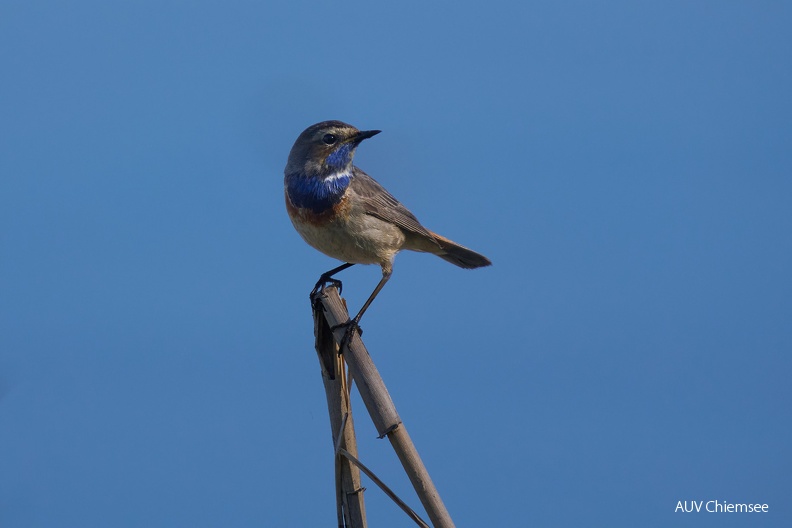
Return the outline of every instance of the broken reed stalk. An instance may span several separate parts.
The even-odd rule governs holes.
[[[373,481],[377,484],[388,497],[392,499],[420,528],[430,528],[428,524],[424,521],[381,480],[367,467],[355,457],[345,450],[340,447],[337,451],[346,457],[358,467]]]
[[[338,452],[341,448],[357,456],[357,448],[348,389],[346,371],[336,343],[324,317],[317,316],[316,310],[322,310],[321,305],[314,304],[315,345],[320,363],[330,419],[330,424],[335,452],[335,463],[337,518],[338,528],[366,528],[367,526],[362,486],[358,467],[344,456]]]
[[[357,332],[353,332],[348,346],[344,351],[343,356],[369,414],[381,438],[387,436],[392,445],[432,523],[435,528],[452,528],[454,524],[399,416],[384,383]],[[328,328],[349,321],[349,315],[344,302],[339,296],[337,288],[331,286],[316,294],[313,299],[315,320],[324,318],[318,316],[323,315]],[[341,342],[346,327],[339,327],[334,334],[336,342]],[[323,309],[323,314],[319,313],[319,309]]]

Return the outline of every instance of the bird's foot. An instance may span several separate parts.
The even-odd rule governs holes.
[[[342,283],[340,280],[332,278],[331,276],[322,275],[317,282],[310,294],[311,298],[319,292],[322,292],[328,285],[335,286],[338,290],[340,296],[342,289]]]
[[[331,332],[341,328],[345,328],[345,331],[339,343],[339,354],[343,353],[344,348],[350,344],[353,332],[357,331],[358,335],[362,336],[363,331],[358,322],[353,319],[330,327]]]

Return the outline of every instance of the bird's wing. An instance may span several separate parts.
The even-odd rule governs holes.
[[[434,237],[427,229],[423,227],[414,215],[375,180],[357,167],[353,168],[353,177],[350,184],[352,189],[360,198],[364,206],[365,213],[391,223],[406,231],[422,236],[434,241]]]

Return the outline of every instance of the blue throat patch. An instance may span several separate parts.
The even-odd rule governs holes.
[[[347,173],[337,177],[325,179],[314,177],[303,176],[299,174],[290,174],[287,178],[287,190],[289,198],[295,207],[309,209],[316,214],[324,212],[340,202],[351,180],[351,175]]]
[[[353,152],[356,146],[349,143],[343,143],[328,155],[325,161],[327,165],[336,169],[342,169],[348,166],[351,161]]]

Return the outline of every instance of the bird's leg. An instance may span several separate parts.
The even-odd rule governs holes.
[[[339,353],[343,352],[344,346],[349,343],[352,333],[356,329],[362,335],[362,331],[359,326],[360,319],[389,279],[392,273],[391,269],[387,269],[383,268],[383,274],[382,278],[374,290],[356,316],[352,320],[332,326],[331,331],[342,327],[346,327],[346,330],[339,344]]]
[[[311,299],[318,292],[324,289],[328,283],[338,288],[340,295],[342,288],[342,284],[340,280],[334,279],[332,278],[335,274],[348,268],[354,265],[354,263],[345,263],[323,274],[322,274],[310,294]]]

